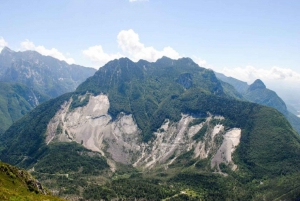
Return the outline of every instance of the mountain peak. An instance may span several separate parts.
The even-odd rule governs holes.
[[[1,54],[9,53],[13,53],[14,51],[9,48],[6,46],[2,49]]]
[[[266,87],[264,83],[259,79],[256,80],[250,85],[248,90],[253,91],[251,90],[262,89],[266,89]]]
[[[173,60],[170,58],[165,56],[161,57],[163,58],[157,59],[156,63],[157,63],[165,65],[173,65],[174,60]]]

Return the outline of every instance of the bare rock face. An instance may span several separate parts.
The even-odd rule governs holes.
[[[158,131],[154,133],[156,139],[144,145],[142,150],[141,155],[138,159],[134,164],[134,166],[143,166],[147,168],[150,168],[157,164],[166,164],[164,163],[170,164],[173,160],[166,162],[174,155],[174,160],[179,154],[191,150],[191,144],[193,143],[191,139],[188,135],[187,130],[189,122],[192,120],[192,117],[187,115],[182,115],[181,121],[172,123],[168,120],[165,120],[165,122]]]
[[[230,130],[225,133],[223,142],[222,144],[213,158],[211,162],[211,166],[212,168],[216,166],[219,168],[219,164],[223,163],[232,165],[231,168],[232,170],[236,170],[237,169],[237,165],[234,164],[232,160],[232,154],[235,150],[238,145],[239,145],[240,141],[241,133],[241,129],[239,129],[235,128]]]
[[[78,98],[82,100],[89,98],[88,103],[84,106],[71,109],[72,98],[61,106],[61,108],[51,120],[47,128],[47,134],[46,143],[48,144],[54,141],[67,142],[74,141],[81,144],[88,149],[101,153],[105,157],[110,160],[111,167],[113,165],[112,161],[119,162],[125,164],[131,164],[136,167],[151,168],[157,165],[162,165],[166,168],[175,161],[178,156],[188,151],[194,150],[194,159],[198,157],[202,159],[206,158],[212,155],[214,156],[211,163],[213,167],[223,162],[228,164],[232,161],[231,155],[235,148],[239,143],[241,129],[235,129],[225,132],[222,124],[213,125],[210,120],[220,120],[225,119],[222,117],[209,115],[206,120],[195,125],[189,124],[195,119],[191,116],[183,113],[179,122],[172,122],[166,119],[159,129],[155,132],[153,140],[146,143],[141,141],[141,131],[138,127],[132,115],[127,115],[120,113],[114,121],[108,113],[110,105],[108,97],[103,94],[95,96],[87,94]],[[202,129],[204,125],[208,128],[205,133],[202,139],[195,139],[194,136]],[[221,144],[216,143],[216,138],[221,138],[224,142]]]
[[[46,141],[48,145],[52,140],[56,141],[69,142],[74,141],[81,144],[88,149],[99,152],[104,156],[105,156],[104,150],[108,152],[113,160],[126,164],[130,164],[132,159],[132,154],[126,153],[126,150],[136,150],[140,148],[137,146],[139,139],[139,130],[131,115],[126,115],[121,113],[115,121],[112,121],[112,117],[108,114],[109,102],[107,95],[99,95],[97,96],[90,96],[88,104],[84,107],[80,107],[70,110],[72,99],[65,103],[62,107],[52,119],[48,125]]]

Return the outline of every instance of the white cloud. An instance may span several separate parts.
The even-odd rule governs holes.
[[[8,46],[8,44],[4,39],[3,37],[0,37],[0,51],[6,46]]]
[[[82,51],[83,55],[87,57],[93,62],[98,65],[101,66],[105,64],[109,61],[115,59],[119,59],[117,58],[125,57],[123,55],[119,53],[113,54],[109,54],[104,52],[102,46],[100,45],[96,45],[98,46],[93,46],[88,48],[88,49]]]
[[[127,30],[123,30],[118,34],[117,39],[119,46],[123,51],[123,52],[129,56],[129,58],[135,61],[139,61],[137,60],[142,59],[149,61],[155,61],[163,56],[165,56],[169,57],[173,59],[177,59],[180,58],[180,54],[170,47],[169,46],[164,48],[160,51],[151,46],[147,47],[142,43],[140,42],[139,35],[136,33],[131,29]]]
[[[194,56],[192,56],[193,61],[199,65],[201,67],[207,67],[207,63],[206,60],[204,60],[198,57]]]
[[[43,46],[37,46],[32,42],[28,40],[24,40],[26,41],[21,42],[21,48],[24,50],[33,50],[38,52],[43,55],[47,56],[51,56],[57,59],[65,61],[70,64],[75,63],[74,59],[69,57],[64,56],[64,54],[60,52],[56,49],[55,48],[47,49]]]
[[[279,81],[279,80],[291,82],[296,82],[300,83],[300,73],[297,72],[287,68],[283,68],[275,66],[269,69],[257,68],[256,68],[252,66],[247,66],[244,68],[239,67],[237,68],[224,68],[221,72],[228,76],[234,77],[238,79],[250,82],[254,81],[256,79],[261,79],[267,81]]]
[[[147,47],[142,43],[140,42],[139,35],[131,29],[125,30],[120,31],[117,37],[117,41],[119,46],[123,52],[121,53],[118,52],[113,54],[105,53],[101,45],[92,46],[87,49],[82,51],[83,55],[90,59],[95,65],[100,66],[105,65],[109,60],[117,59],[123,57],[127,57],[134,61],[139,61],[137,60],[143,59],[152,62],[164,56],[171,57],[169,58],[176,59],[180,58],[180,54],[173,49],[174,48],[169,47],[165,47],[160,51],[151,46]]]

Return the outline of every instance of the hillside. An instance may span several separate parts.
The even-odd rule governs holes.
[[[35,169],[32,173],[48,188],[58,192],[59,196],[88,200],[110,200],[114,198],[129,200],[200,200],[294,200],[299,197],[300,138],[282,114],[275,109],[246,101],[229,85],[223,86],[212,71],[200,67],[189,58],[174,60],[164,57],[154,62],[140,61],[135,63],[126,58],[111,61],[80,85],[75,92],[65,94],[40,105],[10,127],[4,134],[0,135],[0,160],[29,169]]]
[[[28,173],[24,170],[19,169],[10,165],[0,162],[0,199],[4,201],[5,200],[19,200],[34,201],[39,200],[58,201],[62,201],[62,199],[50,195],[49,191],[47,190],[36,180]]]
[[[40,103],[45,101],[50,98],[46,95],[42,94],[35,90],[29,88],[24,85],[20,84],[14,84],[10,83],[0,82],[0,123],[1,121],[0,129],[0,133],[2,133],[14,122],[20,118],[35,107]]]
[[[15,52],[6,47],[0,52],[0,124],[0,133],[3,133],[10,125],[36,106],[40,103],[60,95],[67,92],[74,91],[78,85],[88,77],[94,74],[96,70],[91,68],[88,68],[76,65],[68,65],[67,63],[48,56],[44,56],[34,51]]]

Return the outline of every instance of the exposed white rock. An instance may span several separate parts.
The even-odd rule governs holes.
[[[240,141],[241,133],[241,129],[237,128],[236,128],[229,130],[223,137],[224,139],[222,144],[213,158],[211,162],[211,166],[212,168],[216,166],[219,168],[219,164],[223,163],[227,164],[227,165],[231,163],[232,164],[232,168],[234,171],[237,167],[232,161],[232,154],[235,150],[238,145],[239,145]]]
[[[223,116],[217,115],[213,117],[215,118],[213,119],[224,120],[225,118]]]
[[[213,140],[216,135],[217,134],[224,130],[224,126],[220,124],[219,124],[215,126],[212,132],[212,138]]]
[[[170,157],[177,153],[184,152],[189,148],[189,144],[193,142],[191,140],[188,136],[187,130],[189,122],[193,119],[191,116],[186,115],[182,115],[181,120],[177,123],[172,123],[172,125],[168,119],[165,122],[158,131],[154,133],[156,137],[154,141],[148,144],[147,145],[148,149],[144,149],[141,156],[133,166],[138,166],[142,165],[146,167],[146,168],[150,168],[154,166],[154,165],[158,163],[162,164],[166,162]],[[149,150],[150,148],[151,152],[145,152],[145,150]]]
[[[131,115],[120,114],[118,118],[114,121],[112,121],[112,117],[108,114],[109,104],[108,96],[101,94],[97,96],[92,96],[88,94],[84,96],[89,96],[89,101],[87,105],[83,107],[79,107],[72,110],[69,109],[72,99],[69,102],[65,103],[52,119],[48,125],[46,141],[48,145],[53,139],[60,141],[75,141],[81,144],[88,149],[99,152],[104,155],[104,148],[109,152],[111,156],[115,161],[124,163],[126,164],[131,163],[131,158],[126,150],[130,149],[138,150],[137,143],[139,139],[139,130]],[[57,134],[58,127],[60,127],[61,132]],[[82,100],[86,97],[80,97]]]
[[[132,115],[126,115],[121,112],[115,120],[108,113],[110,105],[108,97],[103,94],[94,96],[89,93],[77,98],[82,101],[89,97],[87,105],[70,110],[70,106],[73,100],[71,99],[63,104],[60,109],[48,124],[46,141],[47,145],[53,141],[69,142],[74,141],[89,149],[100,153],[107,158],[112,170],[116,168],[114,162],[119,162],[125,164],[131,164],[136,167],[151,168],[158,164],[162,165],[166,167],[174,162],[178,156],[193,149],[194,151],[194,157],[205,158],[214,153],[219,149],[215,143],[215,137],[222,134],[224,130],[224,126],[220,124],[214,126],[210,125],[210,120],[215,119],[223,120],[222,116],[214,117],[210,114],[206,121],[192,126],[188,125],[195,119],[191,116],[183,113],[179,122],[172,122],[166,119],[159,129],[154,133],[154,137],[152,141],[145,143],[141,141],[141,132],[136,123]],[[231,161],[231,154],[236,146],[239,144],[239,136],[236,129],[225,134],[223,143],[219,150],[230,150],[226,155],[226,160]],[[193,136],[204,126],[205,123],[209,128],[201,141],[193,140]],[[218,155],[219,151],[214,158],[214,163],[220,163],[218,158],[223,157]]]
[[[196,145],[195,149],[194,150],[195,157],[199,157],[202,159],[203,159],[207,158],[210,153],[212,153],[212,152],[216,146],[215,141],[214,143],[215,137],[216,135],[223,132],[224,128],[224,126],[220,124],[217,125],[216,124],[212,130],[213,131],[209,130],[207,131],[203,141],[199,141]],[[206,123],[210,121],[211,119],[210,117],[208,118]]]
[[[190,127],[190,128],[188,132],[190,138],[191,137],[193,136],[203,127],[204,123],[200,123],[202,124],[195,125]]]

